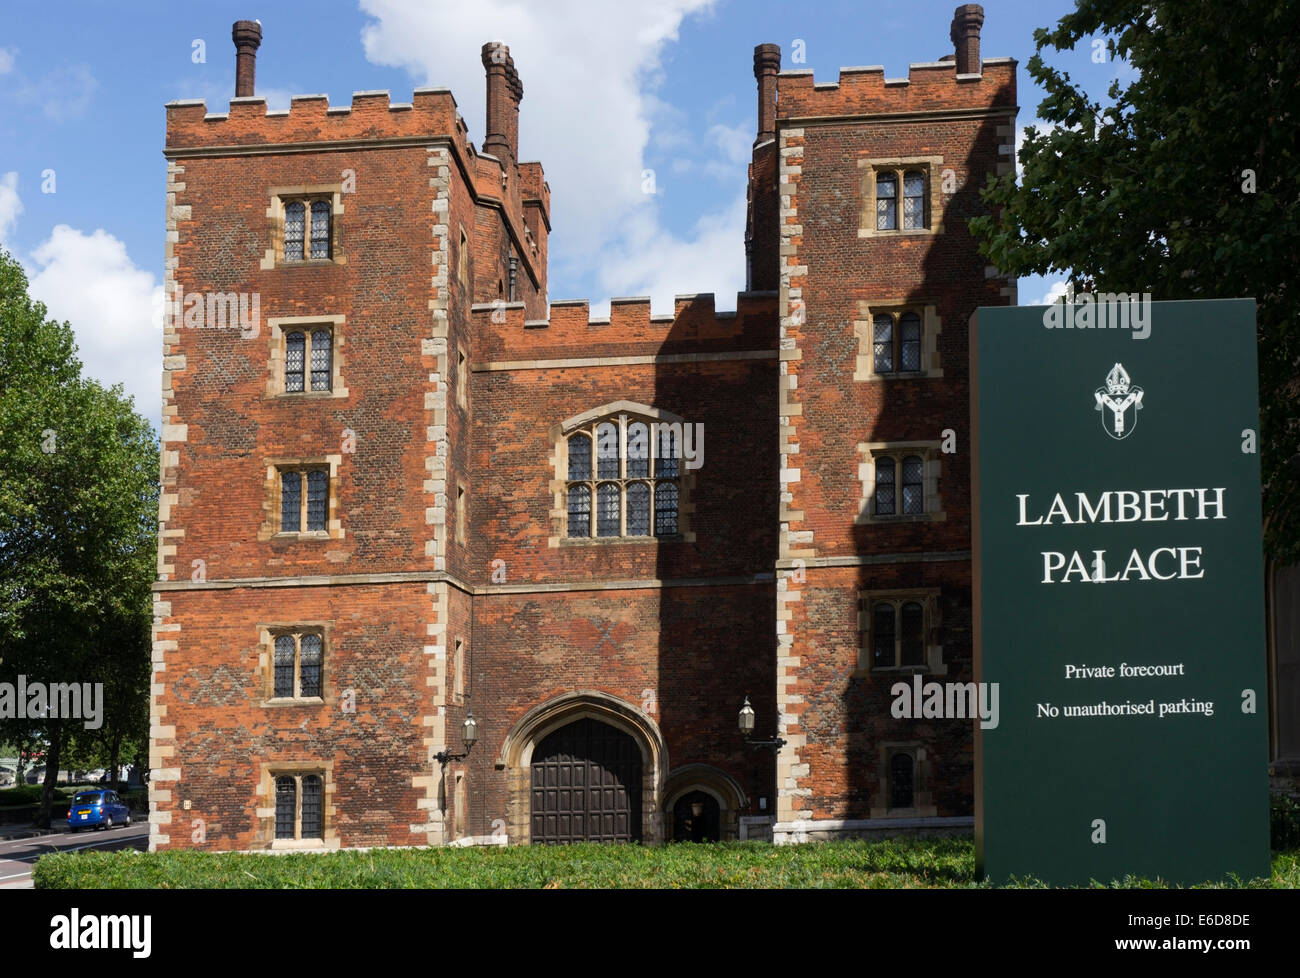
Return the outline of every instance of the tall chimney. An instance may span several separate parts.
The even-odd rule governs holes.
[[[517,163],[519,106],[523,93],[523,88],[507,45],[500,42],[489,42],[482,46],[481,59],[486,70],[487,98],[485,135],[482,151],[510,163]]]
[[[980,32],[984,18],[983,8],[978,4],[965,4],[956,8],[950,30],[950,36],[956,52],[956,74],[982,74],[982,63],[980,57]]]
[[[234,23],[232,29],[232,39],[236,47],[236,97],[254,96],[256,52],[261,43],[262,33],[260,22],[252,20],[241,20]]]
[[[754,72],[758,85],[758,130],[755,146],[775,137],[777,75],[780,71],[781,55],[780,44],[767,43],[755,46],[753,58]]]

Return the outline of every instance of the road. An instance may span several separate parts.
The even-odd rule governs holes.
[[[37,857],[55,851],[75,851],[89,849],[108,851],[127,848],[146,849],[148,842],[148,824],[141,821],[128,826],[122,826],[107,830],[92,830],[72,834],[65,830],[31,838],[0,840],[0,888],[33,888],[32,869]]]

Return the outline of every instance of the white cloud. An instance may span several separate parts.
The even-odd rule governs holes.
[[[16,225],[18,216],[22,213],[23,208],[17,192],[17,179],[18,175],[16,171],[10,171],[0,176],[0,245],[5,245],[9,234]]]
[[[602,301],[592,301],[592,315],[603,315],[609,310],[604,296],[649,295],[654,314],[673,312],[673,295],[713,291],[718,310],[735,309],[735,293],[744,289],[745,279],[743,240],[746,206],[743,189],[724,210],[699,217],[688,240],[678,239],[659,225],[650,203],[625,220],[622,238],[602,255],[596,281],[603,290]]]
[[[152,274],[134,266],[122,241],[100,228],[89,234],[62,224],[55,226],[49,238],[32,252],[35,268],[29,268],[31,296],[45,304],[52,318],[71,322],[85,374],[108,386],[121,382],[127,394],[134,397],[136,411],[158,425],[161,405],[161,332],[153,326],[155,308],[161,310],[162,289]]]
[[[10,49],[0,48],[0,74],[6,74],[13,70],[15,62],[16,49]]]
[[[682,115],[653,95],[666,47],[676,40],[685,17],[707,11],[714,0],[668,0],[654,5],[597,3],[592,0],[563,0],[545,5],[493,0],[461,5],[410,4],[399,0],[361,0],[361,9],[373,19],[360,34],[366,56],[373,63],[406,69],[419,84],[450,87],[477,146],[483,143],[485,86],[480,54],[482,43],[495,40],[507,42],[525,88],[520,120],[520,158],[543,161],[552,193],[554,231],[551,237],[552,279],[597,281],[619,296],[646,288],[658,298],[694,288],[720,293],[733,287],[738,267],[743,288],[743,205],[738,223],[734,205],[700,218],[688,239],[676,237],[661,226],[656,200],[641,193],[641,181],[653,124],[662,119],[670,126],[655,132],[656,150],[667,150],[684,138],[675,123]],[[723,161],[735,162],[738,138],[723,125],[709,133]],[[732,168],[743,192],[744,168]]]
[[[1048,284],[1048,289],[1038,301],[1030,304],[1035,305],[1050,305],[1066,294],[1067,281],[1063,278],[1052,281],[1044,279],[1039,279],[1038,285]],[[1022,286],[1027,279],[1021,279]]]

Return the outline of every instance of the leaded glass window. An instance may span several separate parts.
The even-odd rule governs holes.
[[[627,428],[627,469],[626,473],[628,477],[649,477],[650,453],[649,438],[647,426],[641,422],[631,422]]]
[[[591,438],[583,434],[578,434],[571,437],[568,441],[568,479],[572,481],[590,479],[592,474]]]
[[[296,835],[296,812],[297,804],[296,780],[292,777],[278,777],[275,782],[275,839],[294,839]]]
[[[290,697],[294,695],[295,643],[293,635],[282,635],[275,638],[274,651],[274,687],[273,696],[278,697]]]
[[[670,536],[680,533],[678,512],[682,424],[669,425],[621,415],[597,420],[567,437],[566,500],[566,538],[591,538]]]
[[[304,256],[305,222],[305,204],[299,200],[285,204],[284,249],[284,261],[301,261]]]
[[[300,641],[299,695],[303,697],[319,697],[321,693],[322,636],[317,634],[304,634]]]
[[[323,834],[323,780],[317,775],[306,775],[302,779],[301,839],[321,838]]]
[[[325,391],[331,388],[332,359],[332,332],[328,329],[317,329],[312,334],[311,361],[311,390],[316,391]]]
[[[326,531],[328,523],[329,475],[326,469],[291,468],[280,472],[280,532],[287,533]],[[304,476],[306,480],[306,492],[304,497],[303,484]]]
[[[597,506],[597,537],[619,536],[621,528],[620,523],[620,513],[621,493],[618,485],[610,483],[603,483],[598,487]]]
[[[589,537],[591,520],[591,491],[588,485],[575,485],[568,488],[568,536],[573,537]]]
[[[903,459],[902,469],[903,515],[924,514],[923,481],[924,466],[922,458],[915,456],[908,456]]]
[[[320,531],[325,530],[326,524],[328,489],[328,473],[323,470],[313,470],[307,473],[307,485],[308,489],[307,506],[307,531]]]
[[[897,179],[893,172],[877,174],[876,182],[877,230],[893,230],[897,228]]]
[[[275,839],[280,840],[297,840],[324,839],[324,789],[323,778],[318,774],[280,775],[275,778]]]
[[[332,205],[329,201],[319,200],[312,203],[311,208],[311,236],[310,251],[312,259],[327,259],[331,257],[330,232]]]
[[[281,478],[281,532],[300,532],[301,523],[302,483],[302,473],[297,471],[283,472]]]
[[[894,356],[893,317],[888,315],[879,315],[874,318],[873,326],[874,352],[874,369],[876,373],[889,373],[894,371]]]
[[[628,536],[648,536],[650,532],[650,487],[645,483],[638,482],[629,484],[626,491],[627,519],[627,526],[626,531]]]
[[[896,472],[895,459],[888,457],[876,458],[874,463],[875,473],[875,515],[893,515],[896,511]]]
[[[274,682],[273,697],[278,698],[313,698],[321,696],[323,659],[323,636],[315,632],[277,634],[274,641]]]
[[[676,429],[670,425],[663,425],[658,429],[659,433],[655,464],[655,475],[660,478],[674,478],[679,477],[681,449],[681,437],[680,429]]]
[[[909,171],[904,174],[903,223],[904,229],[918,229],[926,227],[924,202],[925,180],[924,174],[919,171]]]
[[[606,422],[596,426],[597,464],[597,478],[618,478],[620,474],[620,435],[618,425]]]
[[[679,533],[678,512],[678,487],[676,483],[661,481],[656,483],[655,494],[655,536],[670,536]]]
[[[305,337],[303,333],[294,331],[286,335],[286,361],[285,388],[286,392],[300,392],[304,390],[305,345]]]
[[[900,370],[906,372],[917,372],[921,370],[921,318],[915,313],[907,312],[900,317]]]

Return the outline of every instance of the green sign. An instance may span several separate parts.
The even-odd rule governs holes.
[[[1103,295],[1045,307],[981,308],[971,321],[975,680],[993,687],[1001,707],[997,725],[976,724],[976,834],[978,870],[994,882],[1030,875],[1059,886],[1118,879],[1130,874],[1180,884],[1269,874],[1265,648],[1255,316],[1253,299],[1154,303],[1147,298]]]

